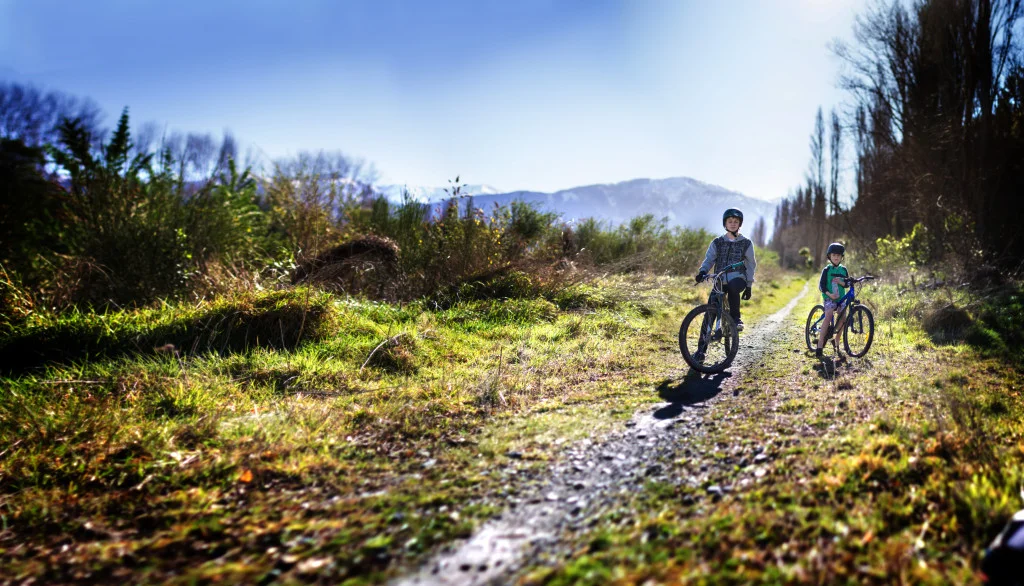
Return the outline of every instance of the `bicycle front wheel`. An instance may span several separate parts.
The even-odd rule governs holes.
[[[821,304],[813,306],[809,314],[805,326],[805,340],[808,350],[813,351],[817,348],[818,339],[821,328],[827,327],[823,320],[825,313],[825,308]]]
[[[874,331],[873,316],[869,309],[862,305],[857,305],[851,309],[843,334],[843,341],[846,352],[853,357],[861,357],[865,355],[872,344]]]
[[[679,332],[679,344],[682,355],[687,364],[696,371],[707,374],[721,373],[732,361],[737,353],[739,341],[738,332],[731,317],[725,312],[719,313],[718,309],[709,303],[697,307],[690,311],[683,320]]]

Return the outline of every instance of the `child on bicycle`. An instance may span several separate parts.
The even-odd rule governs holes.
[[[826,257],[828,261],[821,274],[819,282],[819,290],[822,295],[825,314],[822,324],[826,324],[820,329],[815,354],[817,358],[823,357],[823,349],[828,328],[827,324],[832,323],[833,317],[838,309],[838,302],[845,294],[845,281],[849,276],[847,269],[841,264],[845,254],[845,246],[837,241],[827,246]],[[835,329],[835,342],[837,344],[842,327],[845,310],[837,318],[837,325]]]
[[[698,284],[707,278],[709,269],[714,265],[716,273],[728,266],[742,261],[744,265],[743,269],[729,272],[725,275],[726,291],[728,295],[729,311],[738,331],[742,331],[744,327],[740,314],[740,296],[744,300],[750,300],[756,264],[752,242],[738,233],[743,221],[743,214],[739,209],[729,208],[723,214],[723,223],[726,233],[712,240],[707,250],[705,258],[695,279]]]

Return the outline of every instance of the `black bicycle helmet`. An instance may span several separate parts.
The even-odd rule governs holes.
[[[826,253],[826,257],[832,254],[837,253],[841,255],[845,255],[845,246],[838,242],[834,242],[828,246]]]
[[[726,210],[723,214],[722,221],[724,227],[727,218],[733,217],[738,218],[741,226],[743,222],[743,214],[739,209],[731,208]]]

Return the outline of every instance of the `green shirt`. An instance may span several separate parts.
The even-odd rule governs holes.
[[[830,292],[838,293],[840,299],[846,293],[845,289],[841,284],[837,284],[833,290],[832,279],[837,276],[845,278],[849,276],[848,272],[845,266],[841,264],[837,266],[833,266],[830,261],[823,270],[821,276],[819,283],[819,289],[822,294],[823,300],[828,301],[832,299],[825,293]]]

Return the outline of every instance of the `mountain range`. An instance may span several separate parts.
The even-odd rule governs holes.
[[[557,213],[563,221],[572,222],[591,217],[617,225],[639,215],[652,214],[657,218],[666,218],[668,226],[678,226],[698,229],[703,228],[713,233],[722,232],[721,216],[725,209],[733,207],[744,211],[744,232],[749,235],[758,218],[764,218],[766,225],[766,237],[770,237],[777,203],[749,197],[734,191],[686,177],[661,179],[636,179],[613,184],[600,184],[584,186],[549,193],[530,191],[503,192],[489,185],[465,185],[459,192],[465,196],[472,196],[474,205],[486,211],[497,205],[506,205],[517,200],[536,204],[539,209]],[[415,200],[432,204],[441,202],[449,198],[450,189],[384,185],[376,189],[393,201],[401,201],[403,188],[407,190]]]

